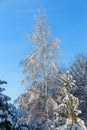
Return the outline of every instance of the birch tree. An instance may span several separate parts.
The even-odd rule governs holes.
[[[58,69],[57,64],[58,64],[59,48],[60,50],[58,43],[59,43],[59,39],[53,38],[49,27],[46,22],[46,19],[42,12],[40,12],[39,16],[37,18],[37,22],[32,35],[31,36],[31,40],[33,44],[33,51],[24,59],[20,62],[20,65],[24,67],[23,72],[25,76],[25,79],[22,80],[22,84],[26,84],[31,85],[27,83],[40,82],[42,83],[42,90],[44,101],[46,117],[46,119],[49,119],[48,112],[47,104],[48,98],[48,90],[49,86],[48,81],[49,77],[53,78],[54,77],[58,74]]]

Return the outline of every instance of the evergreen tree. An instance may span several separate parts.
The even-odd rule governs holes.
[[[1,86],[3,84],[7,84],[7,82],[6,81],[2,81],[0,80],[0,130],[13,130],[14,128],[14,130],[18,127],[17,122],[17,120],[18,116],[17,118],[18,113],[16,107],[9,102],[11,100],[10,97],[9,97],[2,93],[4,92],[2,91],[6,90],[2,87]]]
[[[74,81],[72,77],[69,73],[68,71],[67,73],[62,75],[61,78],[62,84],[62,88],[61,92],[58,92],[62,95],[57,99],[59,105],[58,108],[57,112],[55,114],[55,118],[56,120],[54,121],[57,128],[55,129],[59,128],[61,130],[61,129],[70,130],[76,130],[74,129],[82,130],[86,130],[86,128],[83,121],[79,118],[78,119],[78,114],[82,112],[79,110],[78,109],[79,102],[78,98],[76,98],[71,94],[70,93],[70,87],[74,87],[75,85],[75,79]]]
[[[77,55],[76,56],[73,60],[70,66],[70,73],[75,81],[76,81],[76,87],[71,89],[71,93],[76,97],[79,98],[80,102],[79,106],[79,110],[80,108],[82,112],[79,116],[81,118],[85,121],[85,122],[87,126],[87,53],[81,53]]]

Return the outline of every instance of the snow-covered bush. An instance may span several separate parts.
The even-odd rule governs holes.
[[[43,96],[39,95],[39,92],[37,97],[37,92],[35,93],[36,92],[32,92],[30,95],[27,91],[26,93],[21,95],[20,98],[18,98],[15,102],[16,104],[16,102],[21,106],[20,108],[22,115],[20,119],[19,118],[19,123],[21,124],[25,124],[29,126],[33,127],[34,124],[40,126],[46,122],[46,117],[44,109],[45,109],[44,106],[44,101]],[[58,107],[57,103],[50,97],[49,99],[48,97],[47,107],[49,110],[49,118],[52,119],[53,119],[53,114],[54,112]]]

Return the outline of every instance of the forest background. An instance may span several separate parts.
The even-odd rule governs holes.
[[[32,33],[32,29],[35,23],[35,21],[34,17],[37,13],[39,7],[41,7],[45,8],[45,10],[47,17],[48,24],[50,25],[53,35],[59,38],[61,41],[60,45],[61,49],[60,64],[65,63],[63,64],[68,65],[71,60],[75,55],[82,51],[86,53],[87,43],[86,45],[87,39],[86,35],[87,31],[87,1],[85,0],[84,1],[80,0],[66,1],[67,0],[62,1],[58,1],[56,0],[48,2],[45,0],[43,2],[40,0],[24,0],[26,1],[20,0],[6,0],[2,1],[2,0],[0,2],[0,54],[0,62],[1,60],[0,69],[0,79],[3,80],[3,79],[7,81],[8,83],[6,86],[6,91],[5,93],[11,97],[12,101],[16,98],[23,92],[25,88],[21,87],[20,83],[23,75],[22,76],[22,71],[18,66],[19,62],[29,53],[31,46],[29,43],[28,39],[28,35]]]

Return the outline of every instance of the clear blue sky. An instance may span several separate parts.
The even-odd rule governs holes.
[[[11,97],[12,101],[22,92],[23,92],[24,88],[20,86],[20,83],[23,76],[22,75],[22,69],[18,68],[18,65],[21,60],[30,52],[30,45],[28,42],[27,36],[33,32],[32,28],[35,24],[34,15],[38,12],[38,8],[43,7],[45,10],[48,21],[49,26],[50,25],[53,35],[57,37],[61,40],[61,44],[60,44],[62,52],[62,56],[60,59],[67,64],[74,56],[76,54],[77,54],[82,51],[85,52],[87,51],[87,0],[36,0],[0,0],[0,79],[2,80],[6,80],[8,83],[8,85],[5,85],[6,91],[5,93]]]

